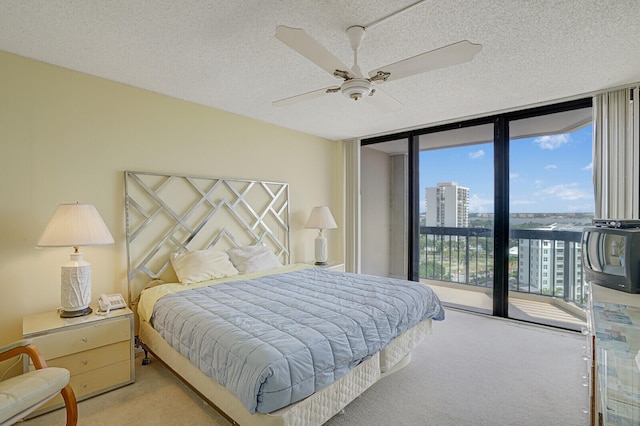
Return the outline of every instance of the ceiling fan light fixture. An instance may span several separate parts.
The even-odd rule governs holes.
[[[289,105],[304,100],[314,98],[324,93],[332,93],[341,91],[346,97],[357,101],[364,96],[372,96],[376,92],[373,87],[385,82],[398,80],[410,76],[456,65],[471,61],[482,49],[482,45],[464,40],[410,57],[369,72],[364,75],[358,61],[358,52],[365,36],[366,29],[385,21],[391,17],[409,10],[423,2],[419,1],[414,4],[366,26],[355,25],[347,28],[346,32],[353,51],[353,65],[350,69],[336,56],[308,34],[302,28],[293,28],[281,25],[276,26],[276,37],[285,44],[331,75],[344,80],[341,86],[321,89],[273,102],[274,105]],[[397,109],[402,104],[382,90],[378,90],[376,96],[372,98],[374,106],[384,111]]]
[[[351,99],[357,100],[364,96],[368,96],[371,92],[372,88],[371,82],[369,80],[361,78],[356,78],[345,81],[341,87],[341,91],[344,96]]]

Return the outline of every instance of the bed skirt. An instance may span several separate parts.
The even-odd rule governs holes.
[[[411,350],[432,331],[432,319],[426,319],[401,335],[380,352],[360,364],[340,379],[303,400],[268,414],[250,414],[239,400],[221,385],[203,373],[187,359],[172,348],[148,322],[140,321],[139,337],[152,354],[162,362],[227,418],[244,426],[264,426],[321,425],[340,411],[382,377],[395,372],[409,363]]]

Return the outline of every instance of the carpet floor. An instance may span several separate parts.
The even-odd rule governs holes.
[[[579,426],[588,424],[588,389],[585,385],[587,366],[582,356],[585,338],[578,333],[557,330],[449,309],[445,321],[434,322],[433,333],[414,350],[411,363],[402,370],[381,380],[345,408],[344,412],[329,420],[328,426],[415,425],[468,425]],[[79,425],[211,425],[228,426],[228,422],[157,361],[141,367],[139,355],[136,360],[136,383],[79,403]],[[23,422],[27,426],[64,424],[64,410],[57,411]]]

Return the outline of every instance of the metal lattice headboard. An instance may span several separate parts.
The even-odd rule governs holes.
[[[126,241],[127,249],[129,292],[130,300],[134,300],[150,280],[159,279],[169,282],[175,281],[175,274],[170,266],[169,255],[177,250],[218,249],[222,250],[243,245],[261,244],[271,247],[284,265],[290,263],[289,211],[288,184],[273,182],[125,171]]]

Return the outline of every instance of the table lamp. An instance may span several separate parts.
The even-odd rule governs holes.
[[[91,299],[91,265],[83,259],[83,255],[79,251],[79,246],[105,245],[115,243],[107,227],[94,205],[93,204],[60,204],[48,224],[37,244],[38,247],[74,247],[74,252],[70,254],[70,261],[62,265],[61,272],[61,310],[60,317],[65,318],[77,317],[90,314],[92,310],[89,306]]]
[[[326,206],[317,206],[313,208],[309,218],[304,228],[314,229],[318,229],[319,231],[318,235],[315,240],[315,265],[326,265],[328,257],[327,245],[327,241],[323,233],[323,229],[333,229],[338,227],[331,213],[330,209]]]

